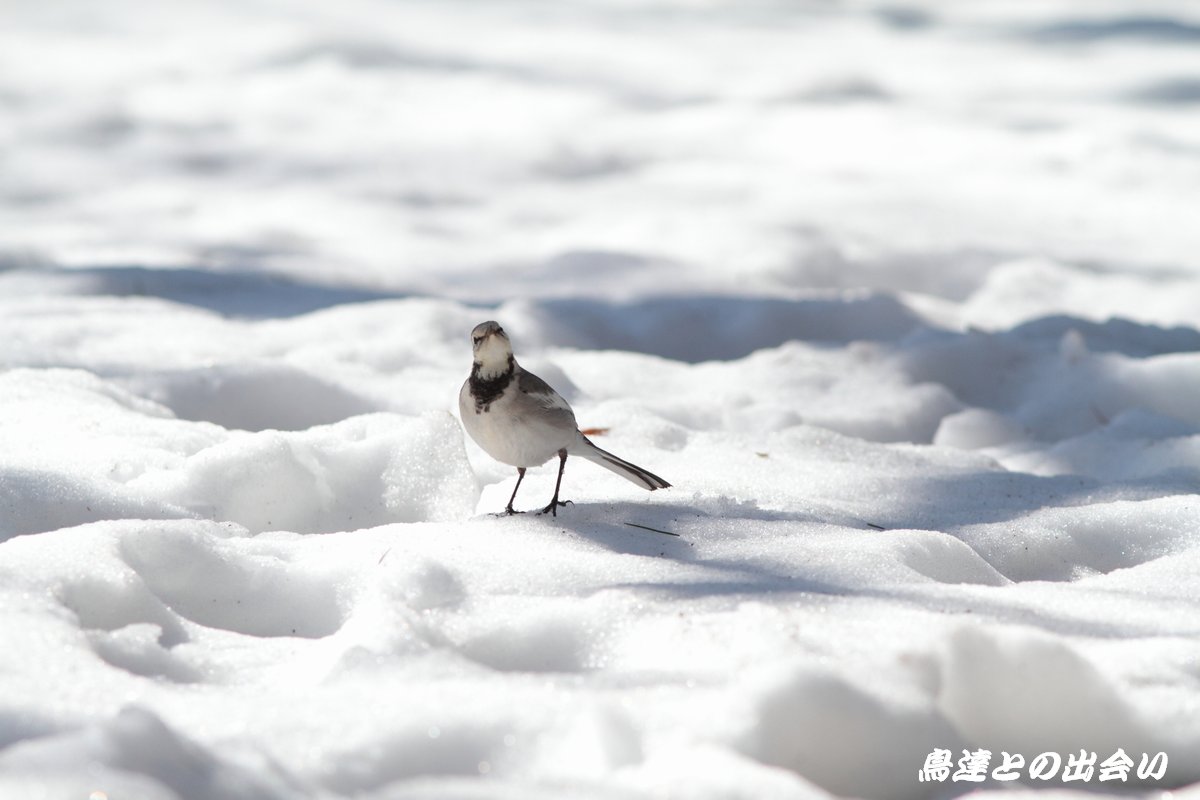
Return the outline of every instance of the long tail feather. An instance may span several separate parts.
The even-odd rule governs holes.
[[[586,436],[580,435],[583,445],[572,449],[572,454],[585,458],[644,488],[651,491],[672,486],[667,481],[643,468],[622,459],[596,446]]]

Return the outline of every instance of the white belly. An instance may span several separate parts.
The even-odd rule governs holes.
[[[562,418],[523,411],[528,405],[515,402],[511,392],[495,400],[486,411],[477,412],[469,390],[469,383],[464,383],[460,392],[459,405],[463,426],[472,439],[489,455],[498,461],[517,467],[529,467],[541,465],[575,442],[578,435],[574,424],[564,425]]]

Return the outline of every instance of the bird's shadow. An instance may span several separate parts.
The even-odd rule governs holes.
[[[614,583],[611,588],[620,588],[673,598],[705,598],[719,596],[806,592],[819,595],[846,595],[847,588],[786,571],[781,572],[764,565],[704,554],[702,540],[715,535],[711,529],[713,520],[742,521],[751,524],[756,521],[783,520],[822,526],[831,522],[815,514],[774,512],[760,509],[750,503],[738,503],[727,498],[714,498],[708,502],[694,503],[650,502],[583,502],[559,510],[558,516],[529,514],[544,525],[548,533],[572,535],[606,551],[616,554],[669,560],[685,570],[674,579]]]
[[[607,550],[623,554],[671,558],[675,560],[694,561],[694,545],[684,534],[691,522],[707,515],[695,508],[684,504],[650,504],[630,502],[573,502],[568,506],[559,509],[556,517],[546,514],[534,516],[545,524],[567,531]]]
[[[530,511],[520,515],[524,518],[537,520],[547,527],[573,534],[611,552],[634,555],[670,558],[681,561],[695,561],[695,538],[702,536],[708,523],[714,519],[758,521],[787,521],[818,524],[836,524],[867,528],[867,524],[854,519],[830,520],[808,512],[780,512],[761,509],[751,503],[738,503],[727,498],[714,498],[710,503],[662,502],[603,502],[573,501],[553,515]]]

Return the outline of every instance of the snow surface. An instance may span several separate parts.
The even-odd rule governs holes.
[[[0,52],[0,798],[207,800],[466,798],[937,798],[1012,785],[919,782],[916,775],[933,747],[1018,752],[1168,753],[1168,773],[1137,788],[1200,799],[1200,231],[1195,208],[1200,175],[1200,15],[1193,2],[808,2],[604,1],[146,3],[61,1],[5,5]],[[568,462],[560,516],[498,518],[516,477],[465,440],[452,409],[469,365],[471,327],[489,317],[505,324],[522,362],[565,395],[602,446],[667,478],[675,488],[649,495],[579,459]],[[552,467],[531,471],[516,505],[540,507],[554,488]],[[1132,785],[1024,781],[1017,790],[1071,796]]]

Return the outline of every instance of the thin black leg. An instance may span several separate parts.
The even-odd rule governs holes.
[[[523,467],[518,467],[518,480],[515,486],[512,494],[505,509],[505,514],[510,515],[521,512],[516,512],[513,507],[513,503],[520,485],[527,469]]]
[[[548,512],[555,516],[557,507],[566,505],[571,501],[565,501],[561,502],[558,500],[561,483],[567,457],[567,452],[565,448],[558,452],[560,459],[560,465],[556,482],[556,486],[553,498],[549,504],[538,513],[544,514]]]

